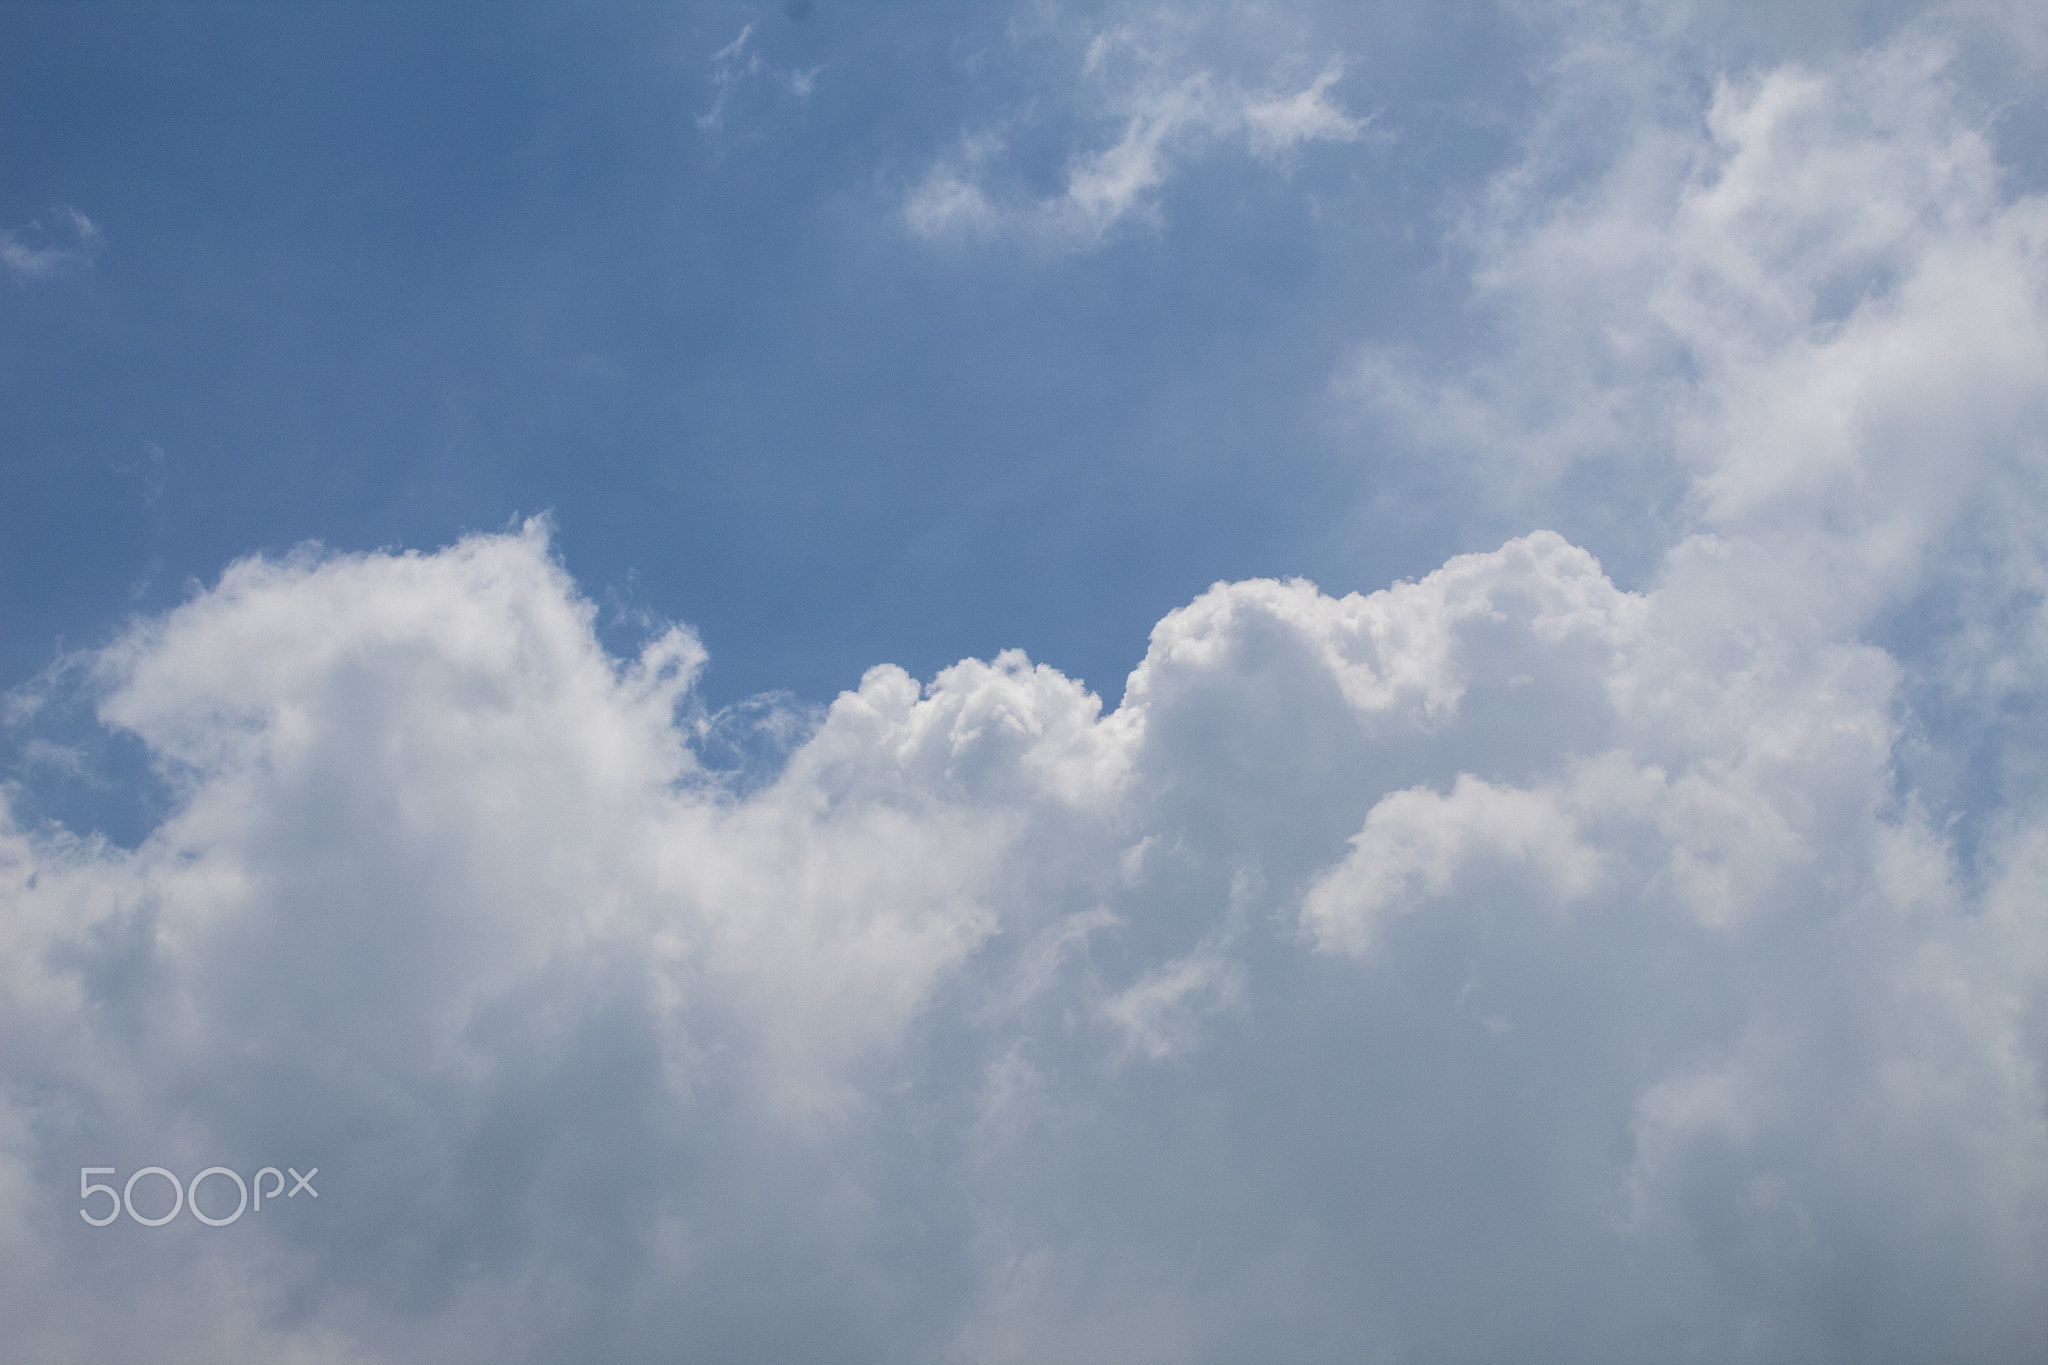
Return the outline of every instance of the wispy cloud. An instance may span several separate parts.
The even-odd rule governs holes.
[[[103,230],[78,209],[61,205],[17,228],[0,228],[0,262],[19,280],[41,280],[90,266],[102,247]]]
[[[696,116],[697,127],[705,134],[715,138],[725,132],[732,104],[747,87],[758,82],[783,91],[800,103],[810,98],[823,65],[806,70],[776,68],[763,57],[755,37],[755,26],[750,23],[728,44],[710,56],[713,99],[711,107]]]
[[[904,203],[904,219],[914,233],[930,238],[952,233],[1014,233],[1068,244],[1093,245],[1123,221],[1158,222],[1158,192],[1182,167],[1222,149],[1233,148],[1282,166],[1310,142],[1359,140],[1373,120],[1348,114],[1332,94],[1345,69],[1341,60],[1333,59],[1309,82],[1250,88],[1190,62],[1175,45],[1155,44],[1147,33],[1121,25],[1091,39],[1078,71],[1080,96],[1095,107],[1090,123],[1111,130],[1107,144],[1073,151],[1066,159],[1061,190],[1049,196],[1028,196],[1007,187],[1008,136],[1001,124],[963,132],[955,149],[935,162]]]

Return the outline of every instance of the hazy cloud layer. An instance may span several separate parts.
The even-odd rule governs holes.
[[[613,659],[539,523],[431,553],[253,559],[90,659],[104,721],[141,737],[175,789],[175,812],[133,851],[48,828],[0,827],[0,1331],[27,1359],[1233,1361],[1256,1359],[2030,1361],[2048,1349],[2048,810],[2017,777],[1980,788],[1941,777],[1958,745],[2039,751],[2046,209],[2008,188],[1931,32],[1914,30],[1879,51],[1722,80],[1688,120],[1648,116],[1598,172],[1559,189],[1540,137],[1471,228],[1497,348],[1464,374],[1373,351],[1346,381],[1530,498],[1590,464],[1618,506],[1670,487],[1657,572],[1625,592],[1588,551],[1545,529],[1369,595],[1329,596],[1303,580],[1222,583],[1160,621],[1117,709],[1016,651],[917,680],[885,664],[837,700],[769,781],[714,767],[691,685],[705,655],[683,627]],[[1256,99],[1186,75],[1142,87],[1110,152],[1078,159],[1054,214],[1096,229],[1142,207],[1182,133],[1285,140],[1357,132],[1321,77]],[[320,1194],[220,1228],[80,1223],[77,1168],[320,1166]]]

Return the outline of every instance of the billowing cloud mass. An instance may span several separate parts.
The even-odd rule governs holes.
[[[1539,528],[1406,583],[1338,598],[1303,580],[1221,583],[1161,620],[1117,707],[1016,651],[917,680],[885,664],[835,701],[773,772],[735,775],[708,760],[697,639],[679,626],[614,659],[539,523],[427,553],[251,559],[90,659],[103,720],[146,743],[174,792],[173,813],[133,849],[15,820],[0,828],[0,1313],[27,1360],[1188,1362],[1414,1360],[2035,1361],[2048,1346],[2048,812],[2040,798],[2048,323],[2048,203],[2011,189],[1934,33],[1915,28],[1878,51],[1724,78],[1688,110],[1645,120],[1597,175],[1559,191],[1536,145],[1469,226],[1495,349],[1457,375],[1375,350],[1343,380],[1495,486],[1535,499],[1589,468],[1616,503],[1660,498],[1667,540],[1648,580],[1624,591],[1589,550]],[[225,1226],[84,1226],[77,1168],[319,1166],[318,1191]],[[1185,81],[1149,91],[1113,152],[1076,164],[1061,209],[1098,226],[1142,202],[1175,135],[1221,94]],[[1258,147],[1345,130],[1322,78],[1230,115]]]

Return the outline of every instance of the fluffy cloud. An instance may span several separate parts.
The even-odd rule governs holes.
[[[1667,553],[1635,591],[1558,533],[1537,530],[1380,592],[1334,597],[1301,580],[1220,584],[1159,622],[1117,708],[1017,651],[918,680],[884,665],[836,701],[773,773],[720,770],[691,687],[704,653],[680,627],[613,659],[539,525],[422,554],[252,559],[94,657],[101,717],[146,743],[175,794],[171,816],[132,850],[10,817],[0,828],[0,1333],[24,1359],[623,1360],[815,1357],[1025,1362],[1436,1359],[2032,1360],[2048,1348],[2048,812],[2030,792],[1919,781],[1960,744],[2036,750],[2043,209],[2007,187],[1924,33],[1876,53],[1722,83],[1694,128],[1654,122],[1570,195],[1538,186],[1541,148],[1497,189],[1478,276],[1502,323],[1498,350],[1460,377],[1372,359],[1376,395],[1531,490],[1593,464],[1624,499],[1675,482]],[[81,1223],[77,1168],[320,1166],[320,1192],[223,1227]],[[1318,127],[1314,100],[1271,103],[1273,127]]]
[[[2033,572],[2031,509],[2038,503],[2048,351],[2042,304],[2048,207],[2038,194],[2013,195],[1992,153],[1987,112],[1963,99],[1950,38],[1918,28],[1885,47],[1822,68],[1794,65],[1717,81],[1705,109],[1684,106],[1639,128],[1601,171],[1572,180],[1544,145],[1501,181],[1468,228],[1482,313],[1496,326],[1496,349],[1436,375],[1380,350],[1360,363],[1363,390],[1425,439],[1476,459],[1502,499],[1526,501],[1590,468],[1659,499],[1673,528],[1759,543],[1774,567],[1801,576],[1796,611],[1822,610],[1843,630],[1911,590],[1937,558],[1994,573]],[[1564,68],[1580,81],[1591,58],[1576,51]],[[1583,130],[1570,120],[1548,134],[1569,142]]]
[[[1231,1359],[1274,1331],[1299,1355],[1510,1350],[1524,1330],[1588,1322],[1595,1356],[1703,1340],[1769,1355],[1838,1345],[1823,1324],[1839,1295],[1889,1289],[1853,1320],[1907,1343],[2038,1341],[2048,1150],[2041,1112],[2039,859],[2018,855],[1984,902],[1964,898],[1938,831],[1891,787],[1896,665],[1871,647],[1702,644],[1692,617],[1612,586],[1589,555],[1544,532],[1373,595],[1331,599],[1304,582],[1223,584],[1161,623],[1118,711],[1017,653],[918,683],[887,667],[838,700],[776,778],[746,795],[691,755],[687,688],[702,651],[673,630],[629,663],[607,659],[539,527],[423,555],[256,560],[102,654],[106,718],[143,736],[178,786],[178,811],[134,851],[13,827],[7,832],[8,1333],[40,1355],[420,1359],[654,1358],[683,1338],[717,1359],[764,1349],[989,1359]],[[71,1228],[74,1166],[258,1164],[320,1165],[323,1201],[222,1228]],[[96,1318],[66,1285],[127,1282],[134,1312]]]

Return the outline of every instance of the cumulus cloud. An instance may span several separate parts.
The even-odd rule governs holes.
[[[40,280],[89,266],[102,246],[103,230],[78,209],[62,205],[52,208],[48,214],[15,228],[0,228],[0,262],[20,280]]]
[[[1068,244],[1094,245],[1121,221],[1158,222],[1158,191],[1182,165],[1234,145],[1270,163],[1284,164],[1312,141],[1355,141],[1365,135],[1371,120],[1346,113],[1331,90],[1343,73],[1342,61],[1332,60],[1304,85],[1285,80],[1269,88],[1251,88],[1191,61],[1163,27],[1124,24],[1099,32],[1088,43],[1080,74],[1096,116],[1089,122],[1108,131],[1108,140],[1067,156],[1056,193],[1036,195],[1009,183],[1009,137],[1002,125],[968,130],[953,151],[934,163],[904,203],[905,222],[919,236],[1003,232]]]
[[[2030,735],[1994,732],[2046,661],[2041,531],[2048,401],[2047,200],[2021,189],[1993,155],[1994,108],[1973,99],[1958,55],[1964,34],[1923,20],[1884,45],[1825,63],[1795,63],[1716,80],[1704,107],[1671,106],[1661,93],[1598,169],[1565,167],[1550,140],[1501,177],[1464,231],[1475,252],[1475,304],[1492,337],[1481,353],[1441,364],[1369,347],[1350,376],[1358,392],[1410,437],[1465,465],[1476,500],[1497,507],[1542,507],[1672,549],[1669,571],[1698,614],[1739,613],[1763,628],[1879,639],[1905,664],[1915,704],[1979,726],[1913,758],[1915,776],[1939,788],[1964,782],[1941,752],[2037,750]],[[1575,47],[1564,64],[1580,80],[1589,64],[1655,66],[1658,53],[1615,52],[1601,40]],[[1573,143],[1589,118],[1563,99],[1548,137]]]
[[[628,662],[605,657],[539,526],[426,554],[251,561],[101,655],[105,718],[145,738],[180,792],[177,813],[132,852],[19,826],[6,832],[10,1337],[53,1359],[79,1336],[111,1357],[404,1359],[657,1358],[684,1334],[716,1358],[775,1349],[926,1358],[1231,1359],[1275,1329],[1303,1357],[1424,1352],[1475,1332],[1474,1295],[1515,1325],[1579,1323],[1600,1356],[1694,1339],[1789,1352],[1843,1294],[1887,1288],[1860,1317],[1911,1343],[2037,1340],[2048,1158],[2031,1015],[2042,999],[2039,859],[2016,855],[1987,909],[1965,901],[1937,828],[1890,789],[1895,665],[1875,648],[1709,640],[1672,598],[1618,591],[1587,554],[1544,532],[1376,594],[1334,599],[1301,582],[1224,584],[1162,621],[1118,711],[1018,653],[916,681],[881,667],[837,702],[775,780],[746,795],[690,753],[687,690],[702,650],[673,630]],[[226,1229],[71,1228],[73,1167],[282,1163],[322,1167],[323,1202]],[[83,1326],[71,1292],[119,1271],[140,1308]]]
[[[0,1333],[26,1359],[509,1361],[810,1358],[1084,1362],[1411,1359],[2032,1360],[2048,1348],[2048,806],[2019,789],[1964,807],[1914,774],[1966,724],[2018,749],[2039,743],[2025,706],[1932,717],[1923,696],[2032,698],[2040,579],[2041,202],[2004,184],[1934,44],[1918,32],[1878,52],[1721,83],[1693,129],[1656,124],[1564,198],[1504,179],[1479,278],[1503,316],[1501,348],[1462,378],[1379,363],[1380,397],[1539,482],[1582,460],[1684,489],[1656,572],[1625,590],[1589,550],[1542,529],[1374,593],[1333,596],[1302,580],[1221,583],[1159,621],[1117,707],[1015,650],[918,679],[877,666],[768,774],[720,768],[692,687],[705,653],[679,626],[614,659],[539,524],[425,553],[247,559],[174,611],[141,621],[89,662],[102,718],[145,742],[175,794],[173,813],[132,850],[11,815],[0,826]],[[320,1166],[321,1194],[223,1227],[82,1223],[77,1168]],[[1579,427],[1541,400],[1549,382],[1597,414]],[[1313,105],[1285,96],[1275,126],[1316,126]],[[1983,832],[1967,859],[1953,833],[1965,813]]]
[[[1469,228],[1479,306],[1497,327],[1495,351],[1436,374],[1385,351],[1368,351],[1358,369],[1364,391],[1429,441],[1472,455],[1505,498],[1525,498],[1581,467],[1674,474],[1683,499],[1675,524],[1772,539],[1783,554],[1800,538],[1810,567],[1853,614],[1897,590],[1947,528],[1987,508],[1968,502],[2034,462],[2045,358],[2040,327],[2042,199],[2010,193],[1988,139],[1989,114],[1962,98],[1949,40],[1915,29],[1894,43],[1823,68],[1795,64],[1716,82],[1709,103],[1646,122],[1588,183],[1562,181],[1545,148],[1501,179]],[[1577,53],[1567,67],[1580,79],[1588,57]]]

